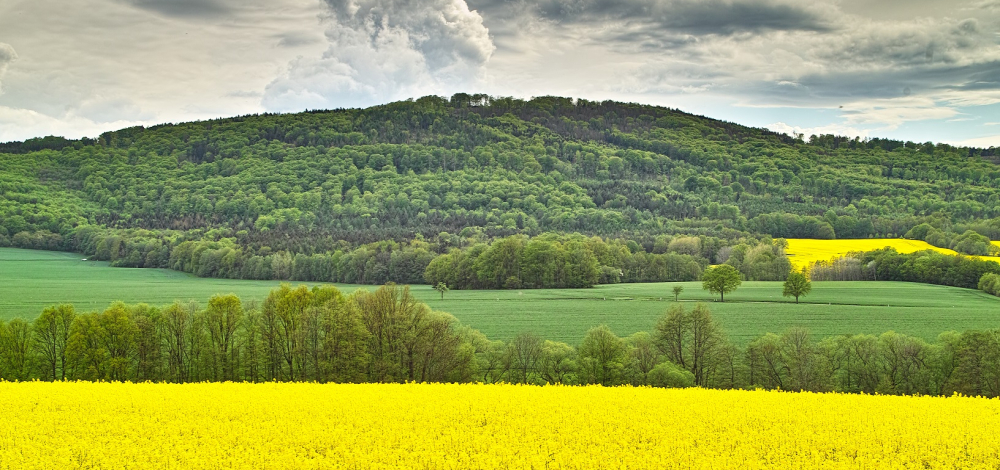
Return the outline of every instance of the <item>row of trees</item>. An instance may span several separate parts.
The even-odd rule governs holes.
[[[193,234],[195,239],[189,239],[186,233],[137,230],[124,233],[91,227],[77,229],[69,240],[50,232],[45,238],[37,234],[18,246],[29,248],[58,249],[67,244],[94,260],[106,260],[116,267],[168,268],[205,277],[248,279],[267,279],[364,284],[442,282],[453,288],[548,288],[579,287],[624,282],[654,282],[699,280],[703,269],[713,261],[735,266],[745,280],[784,280],[791,269],[784,239],[742,238],[733,241],[703,236],[657,236],[643,245],[631,240],[548,233],[532,238],[516,235],[490,241],[471,229],[465,237],[442,232],[429,240],[418,239],[402,243],[386,240],[353,247],[344,241],[327,241],[328,251],[320,251],[323,247],[310,247],[311,254],[272,250],[267,246],[254,250],[245,247],[240,238],[247,235],[213,231]]]
[[[431,260],[424,273],[424,278],[429,285],[441,283],[455,289],[544,288],[589,287],[598,284],[626,282],[687,281],[699,279],[707,260],[690,254],[668,253],[656,254],[630,250],[627,244],[617,241],[605,242],[597,238],[563,237],[552,235],[530,239],[522,236],[511,236],[488,244],[476,244],[464,249],[456,248]]]
[[[703,289],[720,295],[720,302],[725,302],[725,295],[736,290],[743,283],[739,271],[731,266],[726,264],[708,268],[704,273],[702,283]],[[786,297],[795,297],[795,303],[799,303],[799,298],[811,292],[811,282],[803,272],[790,272],[784,283],[782,295]],[[683,288],[679,286],[674,286],[673,291],[676,301]]]
[[[1000,274],[994,273],[987,273],[982,276],[978,284],[978,289],[994,296],[1000,296]]]
[[[109,380],[191,382],[199,381],[438,382],[494,382],[622,385],[626,384],[677,387],[749,388],[903,394],[1000,396],[1000,331],[945,332],[933,342],[892,332],[879,335],[845,335],[814,340],[805,328],[792,328],[780,334],[767,333],[740,347],[730,342],[704,303],[689,309],[676,302],[650,329],[622,338],[606,326],[594,327],[576,347],[523,332],[507,342],[490,340],[480,333],[457,323],[454,318],[414,300],[407,288],[394,285],[345,295],[333,287],[295,288],[285,285],[273,291],[262,304],[244,304],[233,295],[214,295],[205,307],[178,303],[161,308],[115,303],[103,312],[77,313],[70,304],[47,308],[33,323],[18,319],[0,323],[0,380]]]
[[[465,236],[442,233],[430,239],[419,239],[408,242],[379,241],[354,247],[344,241],[328,243],[329,251],[321,252],[314,246],[311,254],[272,251],[269,246],[254,250],[243,248],[239,235],[210,230],[193,241],[176,232],[132,231],[125,236],[109,230],[89,228],[77,230],[72,240],[74,246],[92,259],[110,261],[113,266],[168,268],[208,277],[372,284],[391,282],[415,284],[424,281],[432,285],[443,282],[452,288],[500,288],[579,287],[622,282],[696,281],[712,259],[736,266],[746,280],[782,280],[790,270],[784,240],[744,238],[732,241],[712,237],[678,236],[657,236],[643,244],[627,239],[610,239],[550,233],[530,238],[520,234],[491,241],[472,230],[464,231]]]
[[[936,227],[928,223],[922,223],[907,232],[904,236],[906,238],[923,240],[936,247],[951,249],[964,254],[979,256],[994,256],[1000,253],[1000,248],[992,244],[990,238],[970,229],[961,234],[956,234]]]
[[[334,287],[294,288],[285,285],[273,291],[261,305],[245,305],[234,295],[214,295],[204,308],[194,304],[175,303],[162,308],[115,303],[102,312],[77,313],[71,304],[47,308],[32,324],[18,318],[0,326],[0,370],[6,380],[70,380],[167,381],[173,382],[230,381],[402,382],[407,381],[457,382],[472,380],[476,367],[475,352],[467,333],[450,314],[433,311],[412,297],[408,288],[388,284],[373,292],[359,291],[346,296]]]
[[[1000,263],[971,257],[948,255],[929,250],[903,254],[890,247],[863,253],[857,253],[828,262],[816,262],[808,269],[810,278],[815,281],[835,280],[846,281],[872,280],[887,281],[902,281],[944,285],[974,289],[978,288],[984,275],[991,273],[1000,275]]]

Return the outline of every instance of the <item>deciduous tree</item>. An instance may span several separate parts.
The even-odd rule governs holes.
[[[720,302],[724,302],[724,298],[725,294],[733,291],[741,285],[740,272],[730,265],[724,264],[706,270],[703,274],[703,289],[708,290],[711,292],[720,294]]]
[[[794,271],[789,274],[783,286],[783,296],[787,297],[791,296],[795,298],[795,302],[799,303],[799,297],[806,295],[810,292],[812,286],[810,281],[803,273]]]

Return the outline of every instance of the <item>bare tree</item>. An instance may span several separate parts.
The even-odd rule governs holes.
[[[520,383],[529,383],[529,375],[537,370],[538,362],[540,358],[543,342],[539,337],[531,333],[524,332],[517,335],[508,345],[511,356],[511,368],[519,373],[519,378]]]
[[[708,385],[709,371],[714,365],[715,355],[719,347],[725,342],[720,329],[712,317],[708,308],[705,304],[698,303],[690,313],[688,323],[690,330],[690,370],[695,376],[696,385],[704,386]]]
[[[707,386],[717,363],[717,354],[725,343],[722,331],[712,317],[707,306],[699,302],[692,311],[686,313],[682,305],[673,305],[655,326],[654,343],[670,362],[694,374],[696,385]]]
[[[168,369],[172,382],[186,382],[188,378],[187,346],[189,332],[191,328],[191,317],[188,309],[179,302],[175,302],[164,310],[163,314],[164,318],[165,338],[168,356]]]

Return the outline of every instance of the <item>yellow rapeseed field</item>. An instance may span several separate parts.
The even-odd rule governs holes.
[[[996,468],[1000,465],[1000,440],[993,434],[1000,426],[1000,401],[975,398],[904,397],[690,389],[677,389],[418,384],[392,385],[251,384],[186,384],[34,383],[0,383],[0,467],[7,469],[59,468],[146,469],[193,468],[259,469],[375,468],[380,469],[747,469]]]
[[[958,255],[956,251],[936,247],[922,240],[894,239],[851,239],[831,240],[809,239],[787,239],[788,243],[787,253],[792,264],[795,269],[801,269],[810,265],[817,261],[828,261],[855,251],[871,251],[888,247],[894,248],[901,253],[910,253],[925,250],[930,250],[951,255]],[[988,259],[1000,262],[1000,257],[978,257],[984,259]],[[996,246],[1000,246],[1000,242],[993,242]]]

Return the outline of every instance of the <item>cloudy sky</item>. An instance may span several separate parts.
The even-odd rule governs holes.
[[[292,112],[307,109],[365,106],[432,94],[447,96],[459,91],[522,97],[554,95],[631,101],[668,106],[720,119],[787,132],[826,133],[1000,147],[1000,0],[619,0],[0,0],[0,142],[54,134],[77,138],[133,125],[185,121],[260,112]]]

